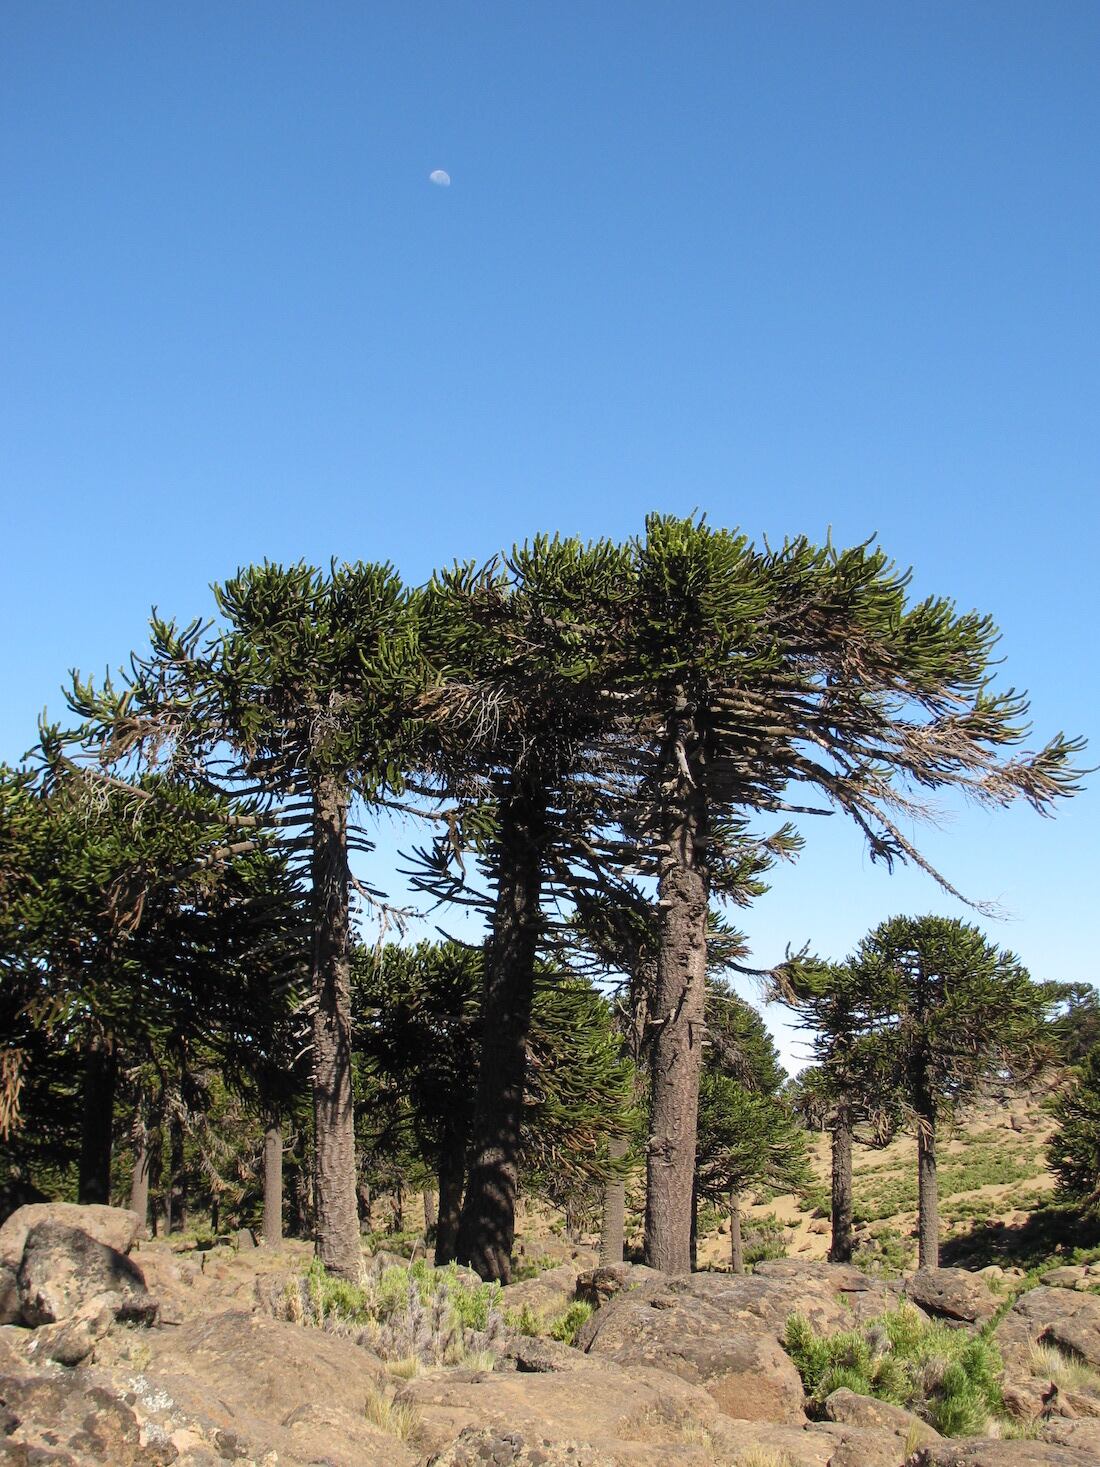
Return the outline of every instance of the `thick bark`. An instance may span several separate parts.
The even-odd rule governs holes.
[[[353,1110],[349,939],[349,876],[347,854],[348,795],[338,778],[322,778],[314,784],[312,856],[313,916],[312,984],[314,1001],[312,1074],[315,1130],[315,1243],[317,1255],[327,1271],[352,1282],[359,1282],[362,1266],[356,1191],[356,1164]]]
[[[740,1194],[732,1188],[729,1197],[731,1253],[731,1267],[734,1274],[743,1274],[745,1270],[742,1236]]]
[[[492,937],[486,955],[483,999],[484,1029],[473,1130],[472,1158],[458,1239],[458,1260],[474,1268],[483,1279],[509,1282],[511,1252],[514,1239],[520,1136],[537,946],[540,923],[541,851],[545,833],[545,798],[540,791],[513,789],[501,803],[496,897]]]
[[[832,1170],[831,1211],[831,1241],[828,1256],[830,1262],[847,1264],[851,1260],[853,1248],[852,1150],[853,1134],[850,1109],[845,1105],[838,1107],[831,1134]]]
[[[150,1138],[145,1116],[139,1105],[133,1124],[133,1159],[129,1205],[130,1209],[138,1214],[147,1229],[149,1222],[149,1198],[151,1163]]]
[[[703,787],[704,767],[701,757],[684,751],[690,740],[686,728],[676,724],[670,733],[665,772],[663,826],[666,854],[662,856],[658,893],[659,921],[659,957],[651,1023],[654,1030],[651,1058],[651,1110],[647,1157],[645,1260],[650,1266],[675,1275],[690,1272],[692,1191],[695,1169],[698,1099],[703,1047],[708,903],[706,806]],[[692,771],[691,780],[679,769],[678,745]]]
[[[918,1268],[937,1268],[939,1264],[939,1228],[935,1120],[934,1115],[918,1118]]]
[[[82,1098],[82,1129],[78,1179],[78,1201],[83,1204],[110,1204],[112,1133],[114,1096],[117,1074],[117,1063],[109,1042],[101,1036],[91,1040],[85,1053]]]
[[[625,1199],[626,1181],[625,1174],[620,1170],[616,1170],[608,1178],[604,1185],[600,1252],[599,1259],[600,1266],[608,1266],[623,1262],[625,1235]],[[627,1154],[629,1146],[628,1137],[613,1132],[608,1139],[608,1157],[612,1164],[621,1163]]]
[[[436,1266],[442,1266],[456,1259],[465,1175],[465,1137],[461,1127],[454,1126],[447,1129],[441,1137],[438,1164],[438,1199],[434,1257]]]
[[[283,1207],[283,1144],[281,1127],[277,1119],[270,1118],[264,1136],[263,1165],[263,1241],[267,1246],[275,1247],[281,1244],[283,1233],[282,1211]]]

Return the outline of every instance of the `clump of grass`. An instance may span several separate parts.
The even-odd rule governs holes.
[[[784,1345],[799,1370],[812,1407],[819,1410],[830,1393],[842,1387],[913,1410],[944,1436],[978,1435],[1004,1411],[999,1382],[1002,1363],[993,1341],[981,1335],[971,1336],[923,1318],[914,1308],[904,1305],[878,1317],[863,1328],[819,1336],[803,1316],[793,1315],[787,1322]]]
[[[734,1461],[734,1467],[795,1467],[788,1453],[765,1447],[753,1446],[738,1454]]]
[[[1032,1375],[1052,1382],[1061,1389],[1077,1392],[1100,1394],[1100,1375],[1084,1359],[1062,1350],[1052,1343],[1039,1343],[1031,1345],[1030,1366]]]
[[[395,1401],[393,1397],[377,1391],[371,1391],[366,1398],[365,1415],[369,1423],[401,1441],[409,1441],[419,1424],[419,1414],[413,1406]]]

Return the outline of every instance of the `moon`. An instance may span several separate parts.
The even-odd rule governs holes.
[[[444,188],[449,187],[451,183],[451,178],[448,172],[442,169],[435,169],[428,174],[429,180],[433,185]]]

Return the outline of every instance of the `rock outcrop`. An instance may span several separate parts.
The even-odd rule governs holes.
[[[992,1317],[1000,1301],[983,1278],[960,1268],[919,1269],[905,1284],[905,1296],[932,1317],[952,1325],[965,1326],[980,1325]]]
[[[18,1294],[22,1320],[32,1327],[67,1320],[96,1298],[109,1295],[116,1299],[115,1317],[152,1323],[157,1306],[147,1290],[142,1271],[124,1254],[79,1229],[51,1219],[36,1222],[27,1233],[17,1276]]]

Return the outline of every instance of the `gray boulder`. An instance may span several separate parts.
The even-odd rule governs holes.
[[[902,1407],[859,1394],[844,1387],[831,1393],[824,1402],[824,1411],[827,1419],[837,1424],[889,1431],[898,1438],[922,1444],[940,1441],[940,1434],[918,1416]]]
[[[964,1438],[944,1441],[919,1448],[908,1461],[907,1467],[1096,1467],[1097,1461],[1095,1454],[1091,1449],[1032,1440],[1008,1440],[977,1438]]]
[[[48,1219],[35,1224],[27,1235],[18,1274],[19,1299],[23,1321],[34,1328],[70,1318],[95,1297],[110,1293],[119,1297],[115,1317],[152,1324],[156,1316],[156,1303],[149,1294],[140,1268],[121,1253],[79,1229]]]
[[[980,1325],[992,1317],[1000,1303],[984,1278],[960,1268],[920,1269],[906,1281],[905,1295],[932,1317],[951,1325],[965,1326]]]
[[[618,1264],[601,1266],[582,1272],[576,1279],[576,1298],[597,1308],[602,1307],[618,1294],[648,1284],[660,1283],[665,1276],[648,1266],[623,1262]]]
[[[22,1259],[26,1238],[31,1229],[41,1222],[54,1222],[82,1231],[90,1237],[122,1254],[128,1254],[136,1241],[144,1232],[144,1224],[138,1214],[130,1210],[95,1204],[84,1205],[55,1202],[25,1205],[16,1210],[0,1228],[0,1266],[17,1273]]]

